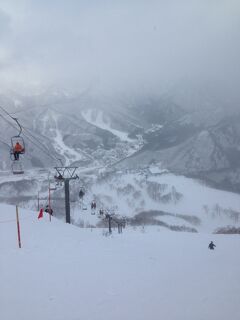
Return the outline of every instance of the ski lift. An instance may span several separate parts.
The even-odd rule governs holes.
[[[17,136],[15,136],[11,137],[11,141],[10,158],[13,161],[12,166],[12,170],[13,174],[22,174],[24,173],[23,166],[19,159],[19,155],[24,154],[25,152],[25,145],[24,140],[21,136],[22,131],[22,127],[21,126],[16,118],[13,118],[16,122],[19,127],[19,132]]]
[[[96,209],[96,203],[94,199],[91,204],[91,209],[94,210]]]
[[[85,191],[83,187],[81,187],[79,193],[79,198],[82,199],[83,199],[84,195],[85,195]]]
[[[57,189],[61,187],[62,187],[63,184],[63,180],[59,179],[58,180],[55,176],[54,179],[55,177],[55,188]]]
[[[20,149],[19,154],[24,154],[25,152],[25,146],[24,139],[20,136],[13,136],[15,137],[11,137],[11,144],[12,148],[11,149],[11,153],[14,154],[14,152],[16,145],[20,145],[21,147],[21,151]]]
[[[12,164],[12,170],[13,174],[23,174],[24,172],[22,164],[18,159],[18,161],[14,161]]]
[[[91,214],[94,215],[95,215],[96,205],[96,203],[94,199],[91,204]]]
[[[62,187],[62,181],[57,181],[55,185],[56,189]]]
[[[63,174],[62,172],[58,172],[58,175],[55,175],[54,178],[56,182],[55,186],[56,188],[61,187],[62,187],[62,186],[64,179]]]
[[[80,199],[80,209],[85,211],[86,209],[87,211],[87,206],[86,205],[83,201],[83,199]]]
[[[50,205],[46,205],[44,212],[49,213],[51,215],[53,215],[53,209],[48,206]]]
[[[84,187],[80,187],[79,193],[80,205],[80,209],[83,210],[87,210],[87,206],[84,204],[83,199],[85,195],[85,191]]]
[[[86,205],[83,201],[83,199],[80,199],[80,209],[83,210],[87,210],[87,206]]]
[[[58,182],[62,182],[64,179],[62,174],[60,172],[59,174],[54,176],[54,179]]]
[[[21,135],[22,131],[22,127],[18,121],[17,118],[13,118],[13,120],[15,120],[19,128],[19,132],[18,135],[11,137],[11,152],[14,156],[14,150],[16,149],[16,145],[19,145],[18,154],[24,154],[25,152],[25,143],[23,137]],[[17,160],[15,157],[14,160]]]
[[[99,208],[98,217],[99,218],[103,218],[105,214],[105,212],[103,208],[101,208],[100,210]]]

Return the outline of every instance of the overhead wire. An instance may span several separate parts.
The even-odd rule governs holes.
[[[7,143],[4,141],[0,139],[0,143],[4,144],[5,145],[10,148],[12,147]]]
[[[46,153],[46,151],[41,147],[35,143],[32,139],[27,136],[26,133],[22,132],[22,136],[23,135],[34,145],[40,149],[44,152]],[[19,129],[15,126],[8,120],[3,116],[0,114],[1,117],[10,125],[15,129],[17,130]],[[50,154],[46,154],[54,160],[56,160],[56,158],[55,158]]]
[[[30,142],[47,155],[52,159],[55,161],[60,161],[60,159],[52,155],[48,149],[44,146],[43,148],[43,143],[38,139],[35,137],[28,131],[28,134],[24,133],[25,132],[22,132],[22,136],[23,134]],[[0,117],[4,120],[11,126],[15,129],[18,130],[19,130],[19,128],[11,123],[9,120],[0,113]],[[3,108],[0,104],[0,109],[9,116],[12,120],[16,121],[17,120],[13,117],[12,117],[10,113],[5,110],[5,108]],[[21,126],[20,127],[26,131],[27,131],[25,127]],[[32,140],[34,139],[39,143],[37,144]],[[29,134],[33,138],[31,138],[27,135]],[[40,142],[41,146],[39,144]]]
[[[39,140],[41,139],[36,138],[30,131],[30,129],[23,126],[22,127],[28,134],[29,135],[38,142],[38,145],[39,143],[42,147],[43,148],[45,149],[48,155],[54,158],[54,160],[57,160],[61,162],[61,159],[58,158],[53,155],[52,156],[50,152],[52,152],[44,145],[42,141]]]
[[[5,117],[1,114],[0,113],[0,117],[6,121],[10,126],[17,130],[18,130],[18,127],[17,127],[11,123],[8,119],[5,118],[7,117]],[[1,107],[1,106],[0,105],[0,107]]]

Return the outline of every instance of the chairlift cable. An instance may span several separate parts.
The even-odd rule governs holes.
[[[17,130],[20,129],[14,125],[1,114],[0,113],[0,117],[4,120],[12,127]]]
[[[50,150],[44,145],[42,141],[34,136],[30,131],[31,130],[27,128],[23,126],[22,125],[22,129],[25,129],[23,130],[29,134],[27,135],[29,135],[39,143],[42,147],[43,148],[45,149],[47,154],[50,155],[52,156],[50,157],[54,157],[55,160],[60,161],[60,159],[56,157],[51,155],[50,152]],[[26,133],[25,134],[26,136]]]
[[[52,155],[34,142],[26,133],[22,132],[22,136],[23,134],[30,142],[47,155],[52,159],[55,161],[58,160],[59,162],[59,159],[55,157],[52,156]],[[17,130],[20,129],[15,126],[1,114],[0,113],[0,117],[3,119],[11,126],[15,129]],[[3,108],[0,105],[0,107],[2,110]],[[12,118],[11,115],[10,117]]]
[[[1,109],[12,119],[18,124],[19,128],[18,128],[15,126],[2,115],[0,114],[1,117],[10,125],[15,129],[20,130],[18,135],[19,137],[22,133],[29,141],[40,149],[52,159],[55,161],[60,161],[62,165],[62,160],[56,157],[51,155],[49,150],[47,148],[47,151],[45,150],[46,148],[44,145],[44,149],[38,145],[30,138],[29,137],[26,133],[22,132],[23,127],[25,131],[27,131],[19,122],[17,118],[12,117],[10,113],[5,110],[5,108],[3,108],[0,104],[0,109]],[[42,142],[41,142],[31,134],[30,134],[28,130],[28,134],[32,136],[32,138],[36,140],[37,141],[42,145]]]
[[[12,147],[7,143],[0,139],[0,143],[1,143],[9,147],[10,148]]]
[[[20,137],[22,132],[22,127],[19,122],[17,118],[12,118],[15,120],[19,127],[19,130],[18,137]]]
[[[20,130],[19,135],[19,137],[22,131],[21,125],[20,124],[17,119],[18,118],[16,118],[12,116],[11,115],[8,111],[5,111],[7,110],[0,105],[0,110],[1,108],[4,113],[5,113],[13,120],[18,124]]]

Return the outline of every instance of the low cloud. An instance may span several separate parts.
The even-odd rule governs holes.
[[[90,86],[95,87],[104,92],[127,91],[139,92],[143,90],[151,92],[158,92],[164,88],[187,78],[215,85],[221,92],[223,87],[238,99],[238,86],[240,79],[239,65],[240,45],[240,5],[238,1],[208,0],[199,1],[195,0],[166,0],[138,0],[117,2],[108,0],[98,1],[46,1],[37,2],[32,0],[16,1],[0,1],[0,38],[5,38],[0,44],[0,83],[11,86],[13,84],[27,87],[56,85],[63,87],[85,88]]]

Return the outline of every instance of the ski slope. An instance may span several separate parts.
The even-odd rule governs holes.
[[[114,206],[117,208],[116,212],[123,216],[132,217],[142,211],[162,211],[170,213],[173,215],[179,215],[194,216],[200,219],[200,225],[194,226],[198,231],[210,233],[220,227],[231,225],[240,226],[239,212],[240,196],[235,193],[219,190],[210,187],[204,184],[199,181],[170,173],[164,173],[156,175],[136,170],[132,172],[122,172],[111,175],[105,179],[99,180],[98,183],[93,184],[91,191],[98,200],[102,202],[102,207],[109,207]],[[161,220],[172,225],[181,225],[183,222],[179,218],[167,217],[161,217]],[[180,199],[175,199],[173,190],[181,195]],[[153,199],[154,192],[160,198]],[[169,199],[164,201],[164,196],[169,196]],[[79,216],[84,218],[84,213],[80,213]],[[236,220],[234,217],[234,212],[236,215]],[[188,225],[185,221],[184,225]],[[152,192],[150,191],[155,188]]]
[[[110,120],[108,121],[105,119],[104,121],[104,116],[102,111],[98,111],[97,115],[96,116],[94,120],[92,116],[93,111],[90,109],[91,110],[86,110],[81,113],[83,118],[89,123],[104,130],[110,131],[113,135],[117,136],[120,140],[125,141],[133,142],[133,139],[130,139],[127,132],[120,131],[112,128],[111,125]]]
[[[53,218],[51,223],[47,216],[38,221],[37,213],[20,209],[20,219],[22,238],[22,250],[17,247],[15,216],[15,207],[0,204],[0,301],[1,319],[6,320],[99,320],[122,319],[141,320],[194,320],[239,320],[240,310],[239,298],[240,292],[239,282],[240,278],[239,270],[240,258],[239,252],[240,236],[234,236],[169,232],[159,228],[148,227],[143,230],[138,228],[134,229],[129,227],[119,234],[114,231],[112,236],[103,236],[103,229],[81,229],[61,222]],[[214,241],[217,247],[213,252],[207,249],[210,240]]]

